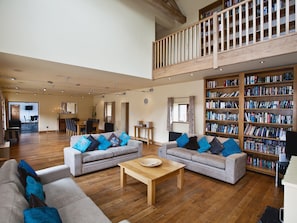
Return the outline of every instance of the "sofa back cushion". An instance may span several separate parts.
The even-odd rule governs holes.
[[[5,221],[5,222],[14,223],[20,223],[24,222],[23,211],[28,208],[29,208],[29,205],[23,194],[21,193],[15,183],[9,182],[11,183],[6,183],[0,184],[0,192],[1,196],[0,209],[0,213],[1,219]]]
[[[14,183],[17,187],[20,192],[24,195],[25,193],[25,189],[22,184],[19,177],[18,172],[18,164],[16,160],[12,159],[10,159],[4,163],[0,169],[0,185],[6,183]]]

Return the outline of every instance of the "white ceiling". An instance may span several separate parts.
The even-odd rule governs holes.
[[[162,85],[198,80],[206,76],[237,72],[246,70],[264,68],[296,63],[297,53],[270,58],[265,58],[265,64],[259,64],[259,61],[252,61],[225,67],[223,71],[215,70],[212,69],[176,76],[169,79],[167,78],[156,80],[147,79],[86,68],[63,64],[46,61],[4,53],[0,53],[0,87],[4,93],[8,92],[26,94],[39,94],[62,95],[82,96],[95,95],[101,95],[110,93],[123,92],[135,89],[140,89],[149,88]],[[190,18],[198,17],[198,10],[201,5],[201,0],[195,3],[191,0],[176,0],[176,1],[184,15]],[[167,19],[169,25],[167,27],[172,29],[172,25],[177,23],[164,16],[158,16],[156,12],[159,21]],[[16,80],[11,80],[12,76]]]

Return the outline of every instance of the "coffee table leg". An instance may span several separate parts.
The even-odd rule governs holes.
[[[127,175],[125,173],[125,168],[124,167],[120,167],[120,184],[122,189],[126,184],[127,180]]]
[[[155,197],[156,185],[155,181],[152,180],[148,182],[147,189],[147,201],[149,205],[151,205],[155,204]]]
[[[182,168],[179,170],[179,174],[177,176],[177,186],[180,190],[181,189],[183,188],[184,178],[184,168]]]

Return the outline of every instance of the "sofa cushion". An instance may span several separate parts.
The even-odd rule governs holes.
[[[124,132],[123,131],[119,137],[121,141],[120,145],[123,146],[127,145],[127,144],[130,139],[130,136],[126,133]]]
[[[50,207],[38,207],[36,208],[32,208],[24,210],[24,222],[27,223],[38,223],[42,222],[51,223],[62,223],[61,219],[58,212],[56,208]]]
[[[86,196],[76,183],[70,178],[64,178],[44,185],[43,188],[46,195],[46,204],[51,207],[55,207],[58,209],[62,207],[64,207],[85,197],[87,197]]]
[[[118,136],[113,133],[112,133],[110,137],[109,136],[108,141],[110,141],[112,147],[115,147],[120,146],[121,141]]]
[[[8,183],[11,182],[15,184],[18,188],[20,192],[24,195],[25,195],[25,189],[21,182],[19,177],[18,174],[18,165],[16,161],[17,160],[11,159],[4,163],[0,169],[0,184]]]
[[[86,197],[79,200],[72,202],[65,206],[58,209],[61,218],[63,222],[79,223],[83,222],[90,223],[111,223],[111,222],[105,215],[93,202],[90,198]]]
[[[29,200],[29,204],[30,208],[43,207],[47,207],[46,203],[38,197],[36,195],[32,194],[31,195]]]
[[[82,155],[82,161],[83,163],[94,162],[92,161],[107,159],[113,157],[113,155],[112,150],[111,152],[109,148],[108,150],[98,150],[87,152],[83,154]]]
[[[22,167],[18,167],[18,171],[20,180],[21,182],[25,189],[27,184],[26,181],[27,177],[30,176],[36,180],[36,181],[40,182],[40,178],[39,177],[28,172],[23,168]]]
[[[19,164],[18,165],[19,168],[23,168],[25,171],[31,175],[36,176],[34,177],[38,177],[35,171],[31,166],[32,165],[28,164],[25,160],[20,160]]]
[[[73,145],[73,148],[83,153],[84,152],[86,151],[91,144],[91,141],[86,138],[85,136],[81,136],[79,140]]]
[[[172,148],[167,150],[167,154],[175,156],[189,160],[191,160],[192,154],[197,153],[196,151],[192,150],[184,149],[186,148],[174,147],[176,148]]]
[[[97,150],[98,146],[99,146],[99,142],[91,135],[90,135],[86,138],[91,141],[91,143],[87,149],[86,151],[90,151]]]
[[[138,152],[138,148],[131,146],[120,146],[116,147],[113,147],[109,149],[108,150],[113,153],[114,156],[118,156],[127,154],[134,153]]]
[[[106,139],[104,135],[100,135],[98,138],[99,143],[100,143],[98,147],[99,150],[104,150],[108,149],[111,145],[111,142]]]
[[[183,147],[191,150],[198,150],[200,148],[197,140],[198,140],[197,136],[193,136],[189,138],[189,142]]]
[[[239,146],[235,141],[233,138],[229,138],[228,140],[223,143],[224,147],[223,152],[222,150],[222,155],[226,157],[232,154],[237,153],[241,153],[241,150]]]
[[[216,155],[209,153],[197,153],[192,156],[192,160],[199,163],[214,167],[222,169],[225,169],[225,162],[226,158],[220,155]]]
[[[5,219],[0,220],[0,222],[19,223],[23,222],[23,210],[29,207],[29,205],[24,196],[19,190],[15,183],[5,183],[0,185],[1,202],[0,203],[0,215],[1,217],[5,216]]]
[[[215,137],[214,137],[212,141],[209,144],[211,145],[210,150],[211,153],[213,154],[217,154],[221,153],[224,148],[223,144]]]
[[[27,185],[26,186],[26,198],[29,202],[31,194],[33,194],[37,196],[37,197],[43,201],[45,200],[43,189],[43,187],[41,183],[37,181],[32,177],[31,176],[27,176],[26,181]]]
[[[176,140],[178,147],[184,147],[189,141],[188,135],[186,133],[182,134],[180,137],[179,136]]]
[[[198,142],[199,146],[198,152],[201,153],[205,152],[209,150],[211,146],[208,142],[205,136],[204,136],[200,138]]]

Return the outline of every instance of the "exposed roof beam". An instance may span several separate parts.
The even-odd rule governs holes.
[[[183,24],[186,23],[186,15],[185,17],[176,3],[175,0],[146,0],[146,2],[150,4],[154,7],[159,10],[163,13],[171,17],[173,20],[178,21],[178,22]]]

